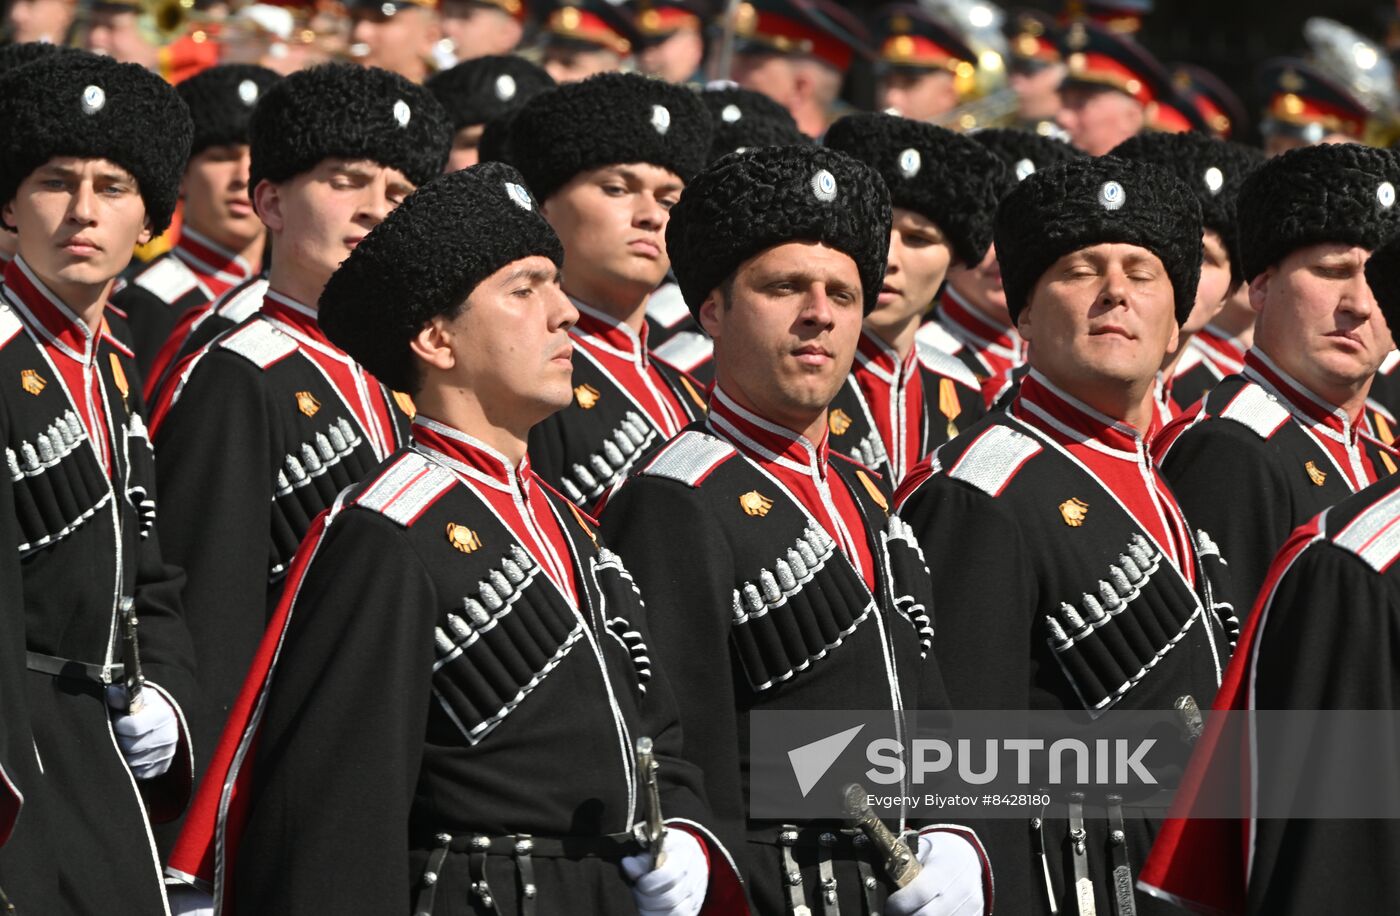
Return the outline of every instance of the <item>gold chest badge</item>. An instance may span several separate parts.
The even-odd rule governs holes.
[[[1305,464],[1305,470],[1309,478],[1313,484],[1320,487],[1324,485],[1327,478],[1327,473],[1318,469],[1314,461],[1309,460]]]
[[[20,372],[21,387],[24,391],[34,396],[38,396],[44,389],[47,385],[47,381],[35,370],[31,369],[25,369]]]
[[[866,490],[868,494],[881,510],[887,513],[889,512],[888,502],[885,496],[871,478],[862,470],[857,469],[856,474]]]
[[[1088,504],[1077,498],[1072,498],[1061,503],[1058,508],[1065,524],[1071,527],[1078,527],[1082,526],[1087,515]]]
[[[766,517],[773,504],[772,500],[753,490],[739,496],[739,503],[741,508],[749,517]]]
[[[319,410],[321,406],[320,402],[309,392],[304,390],[296,392],[295,396],[298,408],[307,417],[313,417]]]
[[[407,415],[409,419],[413,419],[416,415],[416,406],[411,398],[408,394],[397,391],[393,391],[392,396],[397,406]]]
[[[829,429],[832,435],[839,436],[844,435],[849,429],[853,422],[852,418],[839,407],[830,411],[828,417],[828,423]]]
[[[119,358],[116,353],[110,353],[110,362],[114,383],[122,397],[123,403],[129,414],[130,410],[129,396],[130,386]]]
[[[578,386],[574,389],[575,399],[581,408],[585,410],[589,410],[596,406],[600,398],[600,392],[592,386],[585,383]]]
[[[449,522],[446,528],[446,535],[453,548],[465,554],[471,554],[483,546],[476,532],[464,526]]]

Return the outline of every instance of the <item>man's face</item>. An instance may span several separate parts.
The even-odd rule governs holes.
[[[392,71],[412,80],[421,79],[426,72],[426,61],[431,58],[433,47],[441,35],[434,10],[417,7],[401,7],[391,15],[385,15],[381,9],[354,9],[350,40],[359,63]]]
[[[1033,65],[1025,65],[1011,68],[1008,79],[1010,86],[1018,97],[1020,114],[1026,118],[1052,117],[1060,107],[1059,86],[1063,79],[1065,69],[1062,64],[1038,61]]]
[[[6,11],[6,24],[13,42],[18,43],[41,41],[59,43],[63,41],[72,21],[74,5],[70,0],[11,0]]]
[[[543,55],[542,67],[558,84],[579,81],[600,73],[617,71],[621,68],[622,59],[619,55],[608,49],[585,50],[562,46],[546,48]]]
[[[5,224],[17,228],[18,252],[44,282],[59,291],[66,286],[98,286],[114,278],[129,264],[134,247],[150,240],[145,205],[135,178],[123,168],[103,159],[81,159],[74,157],[55,157],[22,180],[14,199],[3,207]]]
[[[277,259],[306,278],[306,285],[319,290],[358,243],[414,190],[413,184],[399,171],[368,160],[348,160],[327,159],[308,171],[281,183],[261,182],[255,190],[256,209],[273,234]]]
[[[579,314],[560,288],[558,268],[545,256],[530,256],[506,265],[481,282],[468,297],[464,311],[449,322],[444,320],[454,359],[449,384],[469,390],[484,407],[515,424],[523,418],[533,425],[568,404],[572,397],[572,346],[569,331]]]
[[[485,127],[484,123],[464,126],[455,133],[447,165],[445,171],[449,173],[467,168],[479,162],[479,149],[481,137]]]
[[[1364,276],[1364,265],[1371,253],[1365,248],[1337,243],[1323,243],[1296,250],[1255,278],[1249,285],[1250,301],[1258,315],[1254,343],[1282,369],[1313,392],[1339,405],[1345,398],[1341,393],[1371,378],[1395,342]]]
[[[701,66],[704,50],[703,39],[696,28],[682,28],[660,40],[646,45],[637,51],[638,68],[644,73],[674,83],[682,83],[694,76]]]
[[[679,199],[684,184],[673,172],[644,162],[606,166],[580,173],[543,202],[541,211],[563,242],[567,264],[565,284],[569,292],[586,300],[603,301],[644,296],[660,284],[670,266],[664,237],[670,210]]]
[[[1029,361],[1053,383],[1073,394],[1107,388],[1123,389],[1150,384],[1167,353],[1175,350],[1178,339],[1172,282],[1158,256],[1143,248],[1122,243],[1098,244],[1061,257],[1041,276],[1017,322],[1022,336],[1030,342]],[[1081,398],[1094,404],[1098,399],[1092,396]]]
[[[950,287],[985,316],[1000,324],[1010,327],[1011,322],[995,247],[991,245],[980,264],[969,267],[959,263],[952,265],[948,272],[948,282]]]
[[[1067,132],[1073,146],[1093,156],[1106,154],[1120,143],[1137,134],[1142,128],[1144,121],[1143,105],[1126,94],[1110,88],[1072,84],[1061,87],[1062,107],[1055,117],[1060,126]]]
[[[1205,327],[1221,310],[1230,291],[1231,273],[1228,252],[1219,233],[1208,228],[1203,234],[1203,260],[1194,307],[1180,330],[1185,334],[1195,334]]]
[[[250,147],[246,144],[228,144],[209,147],[190,159],[181,186],[181,195],[184,203],[183,216],[185,224],[225,247],[235,251],[241,250],[262,234],[264,228],[253,208],[248,189],[250,158]]]
[[[871,330],[889,330],[896,333],[927,310],[944,278],[952,258],[951,249],[941,229],[924,215],[911,210],[895,207],[893,211],[891,238],[885,276],[876,307],[864,321]]]
[[[751,53],[735,55],[733,63],[732,78],[740,87],[764,94],[791,111],[798,100],[798,85],[799,79],[796,65],[793,60],[777,54]]]
[[[894,70],[881,77],[878,86],[877,98],[880,109],[896,109],[902,116],[915,120],[929,120],[945,114],[957,106],[958,101],[953,74],[945,70],[910,71]]]
[[[88,50],[111,57],[117,61],[140,64],[149,68],[156,64],[158,57],[158,49],[148,41],[141,29],[138,14],[132,11],[99,8],[91,11],[86,40]]]
[[[819,243],[791,242],[770,248],[744,262],[736,271],[727,290],[714,290],[700,308],[701,323],[714,340],[717,381],[727,390],[736,392],[764,418],[794,430],[804,430],[820,417],[849,374],[861,329],[863,300],[861,282],[855,262],[845,253]]]
[[[459,0],[445,0],[441,5],[440,27],[444,36],[452,40],[458,61],[489,55],[508,54],[516,48],[522,36],[522,28],[518,20],[497,7]]]

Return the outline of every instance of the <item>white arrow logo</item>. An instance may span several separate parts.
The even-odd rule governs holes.
[[[791,750],[788,755],[802,795],[804,798],[835,762],[865,725],[859,725],[852,728]]]

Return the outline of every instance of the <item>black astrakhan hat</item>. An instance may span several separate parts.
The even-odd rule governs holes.
[[[247,64],[226,64],[209,68],[180,83],[176,89],[188,106],[194,125],[194,138],[191,150],[191,158],[209,147],[226,144],[247,144],[252,112],[263,94],[282,77],[266,67]]]
[[[417,190],[367,235],[327,282],[319,301],[319,322],[329,338],[392,389],[414,393],[418,376],[408,342],[426,322],[438,315],[453,315],[479,283],[511,262],[539,254],[562,266],[564,252],[556,234],[540,214],[516,170],[501,163],[484,163],[434,179]]]
[[[0,47],[0,75],[15,68],[57,53],[86,53],[76,49],[47,42],[36,41],[7,44]]]
[[[686,182],[703,167],[711,138],[710,120],[693,90],[635,74],[605,73],[547,91],[528,102],[515,116],[508,142],[513,165],[520,169],[535,196],[544,200],[582,171],[609,165],[635,162],[648,163],[669,170]]]
[[[1400,328],[1400,256],[1400,233],[1397,233],[1375,248],[1365,265],[1365,275],[1372,292],[1393,333]]]
[[[9,202],[27,176],[54,156],[108,159],[130,172],[137,182],[153,233],[163,232],[171,220],[193,133],[188,110],[172,86],[143,67],[89,54],[53,53],[9,72],[0,82],[0,199]]]
[[[1125,159],[1153,163],[1173,171],[1195,195],[1201,207],[1203,226],[1219,233],[1225,244],[1230,258],[1233,286],[1244,280],[1238,238],[1237,204],[1240,190],[1249,174],[1265,161],[1263,153],[1253,148],[1220,140],[1201,133],[1167,133],[1147,132],[1130,138],[1111,151],[1110,155]]]
[[[785,107],[762,93],[722,83],[719,87],[708,87],[698,96],[710,114],[713,131],[707,162],[712,162],[732,152],[768,146],[807,145],[813,142],[798,129],[795,120]]]
[[[1393,153],[1356,144],[1329,144],[1291,150],[1264,163],[1246,179],[1238,200],[1239,237],[1245,280],[1250,281],[1300,247],[1330,242],[1356,245],[1373,250],[1400,225],[1400,207],[1396,207],[1396,188],[1400,183],[1400,168]]]
[[[860,113],[842,118],[829,127],[824,142],[827,147],[841,151],[877,169],[888,188],[892,205],[917,212],[937,224],[946,235],[956,258],[969,267],[981,262],[992,240],[992,227],[998,202],[1014,180],[999,158],[970,138],[930,124],[888,114]]]
[[[1041,135],[1032,131],[1014,128],[989,128],[973,132],[968,135],[999,157],[1010,170],[1017,181],[1023,180],[1033,172],[1061,163],[1083,158],[1085,154],[1065,141]]]
[[[429,91],[383,69],[346,64],[326,64],[291,74],[276,83],[256,106],[250,127],[251,151],[250,187],[255,188],[263,180],[281,182],[309,170],[327,158],[368,159],[400,171],[417,186],[442,173],[450,150],[451,134],[445,112]]]
[[[815,146],[763,148],[730,155],[712,164],[692,180],[671,212],[666,232],[668,254],[685,301],[694,316],[709,293],[723,283],[747,259],[771,247],[791,242],[820,242],[848,254],[856,263],[862,284],[865,313],[871,312],[877,301],[887,260],[891,219],[888,191],[876,170],[840,152]]]
[[[512,55],[493,55],[470,59],[432,76],[425,84],[446,110],[453,130],[459,130],[470,125],[483,124],[524,104],[530,99],[555,85],[555,81],[540,67],[520,57]]]
[[[1157,254],[1172,281],[1177,321],[1184,321],[1193,307],[1202,258],[1200,207],[1194,195],[1173,173],[1158,166],[1107,156],[1077,160],[1032,173],[1002,200],[996,217],[995,242],[1012,322],[1029,303],[1031,293],[1044,272],[1058,259],[1077,250],[1103,243],[1123,243],[1139,246]]]

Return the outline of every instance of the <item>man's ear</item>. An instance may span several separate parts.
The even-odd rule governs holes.
[[[721,336],[722,322],[720,315],[724,307],[722,295],[718,289],[713,289],[702,303],[699,310],[699,322],[708,335],[714,340],[718,340]]]
[[[0,220],[3,220],[4,226],[8,230],[12,231],[18,228],[17,226],[14,214],[14,202],[12,198],[10,201],[6,202],[0,212]]]
[[[1023,306],[1016,319],[1016,325],[1018,333],[1023,340],[1029,343],[1032,338],[1032,309],[1029,303]]]
[[[410,348],[415,356],[430,367],[445,371],[454,368],[456,364],[456,358],[451,346],[452,336],[447,319],[440,315],[427,321],[409,341]]]
[[[1249,281],[1249,302],[1252,309],[1257,313],[1262,313],[1267,296],[1268,286],[1274,275],[1275,268],[1271,266]]]
[[[285,222],[280,211],[280,185],[263,178],[250,196],[253,203],[255,212],[271,232],[279,232],[283,230]]]
[[[153,237],[153,233],[149,216],[148,215],[145,219],[142,231],[138,236],[136,244],[139,246],[145,245],[150,242]]]

